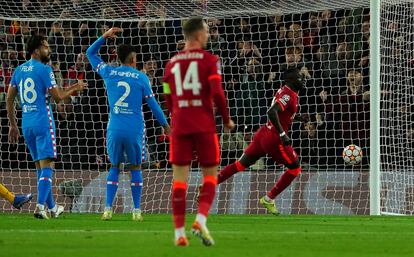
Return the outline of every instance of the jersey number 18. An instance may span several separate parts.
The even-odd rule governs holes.
[[[31,78],[26,78],[24,83],[22,79],[19,84],[20,94],[21,102],[22,104],[26,102],[30,104],[35,102],[37,98],[37,93],[35,90],[35,84],[33,79]],[[30,94],[32,96],[29,96],[29,92]]]

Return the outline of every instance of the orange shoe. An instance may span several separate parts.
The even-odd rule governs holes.
[[[199,223],[200,222],[195,221],[192,225],[192,230],[191,230],[193,234],[201,239],[203,244],[206,246],[211,246],[215,244],[214,240],[211,236],[207,227],[203,228]]]
[[[189,246],[189,242],[187,238],[185,237],[179,237],[177,241],[176,239],[175,245],[178,246],[185,246],[183,247]]]

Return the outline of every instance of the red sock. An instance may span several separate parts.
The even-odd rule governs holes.
[[[186,197],[187,183],[183,182],[175,181],[173,183],[172,202],[173,214],[173,218],[175,226],[175,228],[179,228],[184,227],[185,223],[185,217],[186,201]]]
[[[292,182],[297,176],[300,172],[301,171],[301,167],[298,168],[293,170],[288,170],[281,175],[279,179],[275,185],[267,194],[268,197],[272,199],[273,199],[286,189]]]
[[[199,203],[198,213],[204,215],[206,218],[208,215],[208,213],[213,202],[215,195],[215,190],[217,183],[217,178],[214,176],[205,176],[200,194]]]
[[[236,173],[240,171],[242,171],[246,168],[239,162],[241,161],[236,161],[236,162],[232,164],[227,166],[222,170],[219,172],[218,177],[218,184],[222,183],[223,182],[232,176]]]

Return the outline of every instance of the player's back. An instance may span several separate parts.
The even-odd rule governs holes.
[[[215,120],[213,106],[213,92],[208,81],[215,76],[220,76],[220,66],[217,57],[204,50],[200,49],[198,50],[189,50],[180,52],[171,59],[167,65],[164,78],[164,83],[168,83],[171,95],[172,107],[172,128],[174,134],[182,134],[209,133],[216,132]]]
[[[54,125],[49,99],[48,90],[56,86],[53,72],[50,66],[44,64],[31,58],[30,60],[17,67],[14,73],[10,84],[18,89],[22,111],[22,128],[31,127],[49,127],[50,125]]]
[[[145,85],[149,84],[148,79],[145,74],[129,66],[122,66],[114,68],[110,67],[107,71],[104,77],[108,98],[110,110],[110,119],[108,125],[108,130],[115,130],[126,131],[129,133],[138,133],[142,134],[144,129],[144,124],[142,110],[142,106],[143,98],[152,95],[152,90]]]

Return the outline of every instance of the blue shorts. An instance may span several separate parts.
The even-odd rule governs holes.
[[[146,143],[145,135],[141,134],[132,134],[122,131],[109,130],[107,133],[107,149],[111,164],[116,166],[122,163],[129,163],[133,165],[138,165],[146,160],[146,151],[145,147]]]
[[[50,128],[51,127],[28,127],[23,129],[23,135],[32,157],[33,161],[37,161],[47,159],[56,159],[57,157],[56,140],[55,135],[56,135],[54,127]]]

